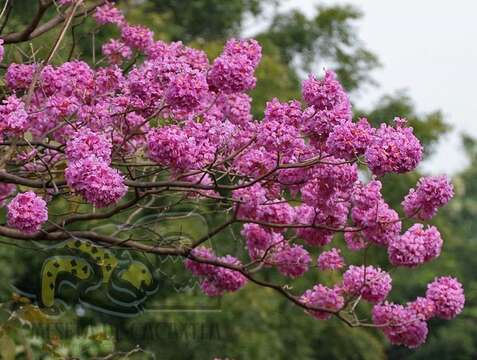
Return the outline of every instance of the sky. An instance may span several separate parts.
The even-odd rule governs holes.
[[[418,112],[423,113],[439,109],[443,111],[446,121],[454,127],[453,132],[441,141],[435,156],[422,165],[424,171],[437,174],[442,173],[452,174],[466,167],[467,161],[460,143],[460,133],[465,132],[477,137],[477,122],[474,118],[477,111],[476,89],[477,79],[477,1],[469,0],[398,0],[289,0],[282,6],[282,11],[292,8],[300,8],[304,13],[313,14],[316,4],[352,4],[362,10],[364,17],[356,23],[360,38],[370,50],[377,54],[383,66],[371,75],[379,82],[379,87],[368,89],[353,100],[361,106],[369,107],[383,94],[405,89],[414,101]]]

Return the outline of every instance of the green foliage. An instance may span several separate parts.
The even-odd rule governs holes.
[[[266,4],[275,2],[275,0],[267,0],[263,1],[257,0],[203,0],[199,1],[193,0],[185,0],[181,1],[169,0],[152,0],[147,3],[145,8],[149,12],[153,12],[161,14],[168,20],[167,32],[172,40],[180,40],[188,42],[195,39],[214,40],[221,39],[238,34],[246,17],[250,15],[255,16],[260,14],[263,10]]]
[[[336,66],[335,70],[343,84],[349,90],[356,89],[371,80],[368,72],[379,65],[377,57],[363,46],[353,25],[354,21],[360,19],[362,15],[357,9],[348,5],[343,6],[318,6],[316,16],[309,18],[297,9],[289,13],[276,15],[269,29],[263,33],[262,37],[269,38],[280,50],[283,62],[289,65],[298,57],[304,70],[309,71],[312,66],[326,61]]]

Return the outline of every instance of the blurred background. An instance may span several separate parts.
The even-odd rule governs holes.
[[[168,41],[181,40],[189,45],[203,49],[213,58],[219,54],[226,39],[232,36],[254,36],[263,46],[263,58],[258,70],[257,88],[252,92],[254,117],[261,119],[266,101],[273,95],[283,101],[300,97],[300,81],[309,72],[321,73],[323,68],[333,68],[352,97],[355,117],[366,116],[374,124],[391,121],[395,116],[406,117],[425,146],[426,159],[418,172],[399,176],[385,175],[385,197],[397,210],[403,197],[422,174],[447,174],[452,177],[456,192],[455,198],[433,221],[444,236],[444,249],[440,258],[416,270],[397,269],[393,274],[392,301],[406,301],[424,293],[426,284],[436,276],[448,274],[458,277],[464,284],[467,302],[464,313],[451,322],[431,321],[428,342],[416,351],[390,346],[378,332],[372,329],[351,329],[337,321],[316,321],[288,302],[266,290],[251,285],[212,304],[210,311],[151,311],[125,319],[78,307],[63,315],[60,326],[28,308],[8,323],[8,336],[0,339],[0,349],[10,349],[14,343],[21,359],[79,358],[87,359],[117,351],[129,351],[137,345],[150,353],[131,353],[131,358],[184,359],[211,359],[215,357],[237,359],[477,359],[477,281],[474,270],[477,266],[477,141],[477,123],[473,118],[477,105],[473,97],[477,74],[477,47],[473,40],[477,36],[476,3],[471,1],[384,1],[362,0],[335,1],[305,0],[125,0],[118,2],[130,22],[146,25],[156,32],[156,39]],[[0,246],[0,300],[10,305],[27,300],[15,296],[11,284],[32,284],[42,263],[34,250],[9,246]],[[97,32],[91,20],[80,20],[64,43],[60,55],[65,60],[70,55],[88,60],[100,52],[101,41],[117,34],[115,29],[107,27]],[[177,292],[163,285],[151,298],[151,307],[159,309],[176,304],[193,307],[204,302],[204,297],[193,285]],[[6,32],[21,28],[36,12],[36,0],[15,0]],[[29,44],[8,46],[5,63],[23,61],[32,50]],[[32,46],[42,54],[57,34],[53,31],[34,41]],[[331,275],[311,275],[296,286],[305,289],[316,283],[329,281]],[[216,238],[216,243],[234,241],[237,252],[242,248],[239,237],[226,233]],[[181,264],[162,262],[158,265],[167,274],[181,273]],[[387,260],[384,250],[375,249],[372,260],[386,268]],[[51,325],[47,331],[37,331],[23,322]],[[184,220],[183,225],[193,233],[204,230]],[[219,220],[220,214],[208,219],[209,225]],[[276,275],[265,273],[271,279]]]

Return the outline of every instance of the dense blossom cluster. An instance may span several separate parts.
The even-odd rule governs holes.
[[[300,300],[310,308],[320,308],[324,310],[310,310],[311,315],[321,320],[325,320],[330,318],[333,312],[339,311],[344,305],[344,299],[342,292],[339,288],[329,288],[319,284],[313,287],[312,289],[308,290],[301,296]]]
[[[92,156],[70,163],[65,171],[65,177],[69,186],[81,195],[90,203],[98,207],[104,207],[116,202],[125,195],[127,189],[122,177],[116,169],[110,167],[104,162],[93,156]]]
[[[224,294],[226,292],[233,292],[238,290],[246,284],[247,280],[240,272],[230,269],[202,263],[189,259],[185,261],[185,266],[195,275],[201,277],[201,288],[208,296],[216,296]],[[241,264],[239,260],[229,255],[222,257],[217,257],[212,250],[198,247],[192,251],[192,255],[199,260],[217,261],[224,264],[234,266],[240,266]]]
[[[389,274],[379,268],[376,268],[372,266],[359,266],[359,267],[351,265],[343,276],[343,290],[347,293],[354,296],[362,296],[362,298],[372,303],[378,303],[384,301],[391,290],[392,286],[392,280]]]
[[[14,95],[10,95],[6,100],[3,100],[3,104],[0,107],[0,136],[7,135],[19,135],[23,133],[26,129],[28,125],[28,115],[25,109],[24,103],[18,98]]]
[[[98,159],[106,163],[110,163],[112,146],[110,142],[102,135],[95,133],[88,128],[84,128],[75,134],[75,136],[70,138],[67,142],[65,153],[68,161],[71,162],[78,161],[93,155]]]
[[[341,268],[345,266],[344,260],[339,249],[334,248],[329,251],[326,251],[320,254],[317,262],[319,269],[323,271],[326,270],[336,270]]]
[[[261,57],[261,48],[255,40],[241,41],[233,39],[227,43],[222,54],[215,60],[208,74],[208,81],[210,85],[214,90],[228,94],[238,93],[248,91],[255,87],[256,81],[254,74],[255,69],[259,62]]]
[[[375,324],[381,326],[384,333],[391,343],[398,345],[404,345],[410,348],[414,348],[420,346],[425,342],[428,332],[427,323],[417,315],[417,313],[410,307],[386,302],[386,303],[374,306],[372,313],[373,320]]]
[[[455,279],[451,277],[441,277],[436,279],[431,283],[429,284],[426,292],[426,298],[432,301],[435,307],[435,315],[441,318],[449,320],[458,315],[463,309],[465,301],[464,293],[462,285]]]
[[[454,196],[453,186],[445,176],[430,176],[421,178],[419,181],[416,189],[411,189],[409,193],[405,198],[402,204],[404,211],[407,216],[423,220],[429,220],[436,214],[439,208],[446,204]]]
[[[381,304],[375,305],[372,312],[373,322],[377,325],[381,326],[384,333],[393,344],[400,345],[404,345],[413,348],[420,346],[425,342],[428,333],[428,329],[426,321],[434,317],[438,317],[449,320],[453,318],[463,310],[465,300],[464,293],[462,286],[458,281],[451,277],[441,277],[436,279],[428,285],[425,297],[418,297],[415,301],[407,303],[405,306],[386,302]]]
[[[390,242],[388,249],[389,257],[390,262],[394,265],[413,267],[438,257],[440,254],[443,242],[439,231],[433,226],[428,227],[426,230],[422,224],[414,224],[406,233]]]
[[[370,169],[375,175],[383,175],[390,172],[403,173],[414,169],[422,159],[422,147],[419,141],[414,135],[412,129],[406,126],[406,119],[395,118],[395,127],[383,124],[376,131],[370,144],[365,152],[365,158]]]
[[[374,180],[365,185],[361,184],[355,187],[354,191],[351,196],[351,200],[354,205],[352,209],[351,216],[353,220],[358,227],[363,229],[362,233],[369,242],[382,246],[386,246],[392,241],[399,237],[401,229],[401,222],[398,213],[389,206],[383,199],[380,191],[382,186],[380,180]]]
[[[19,151],[12,158],[16,175],[6,179],[24,179],[18,185],[33,184],[46,200],[62,197],[75,202],[82,201],[99,208],[110,206],[113,213],[135,196],[140,200],[150,195],[182,194],[188,200],[212,199],[229,210],[234,223],[243,223],[244,261],[230,255],[218,256],[207,246],[190,247],[178,245],[188,270],[199,279],[202,291],[211,297],[237,291],[262,268],[292,278],[307,276],[315,280],[323,271],[343,269],[333,274],[336,284],[318,284],[297,297],[290,292],[289,297],[315,318],[324,320],[341,311],[347,314],[363,300],[373,304],[372,317],[392,343],[415,347],[424,342],[428,331],[426,321],[436,316],[449,320],[462,311],[464,303],[463,287],[453,278],[442,277],[429,284],[426,295],[404,305],[386,302],[392,283],[390,274],[366,259],[365,265],[348,265],[347,253],[377,246],[386,250],[392,265],[414,267],[439,256],[443,241],[436,227],[416,224],[403,232],[403,219],[428,220],[454,196],[452,184],[443,176],[423,177],[402,201],[403,217],[385,201],[381,193],[383,176],[389,173],[402,173],[414,170],[423,156],[422,146],[405,120],[400,118],[376,128],[366,119],[353,120],[350,100],[334,71],[326,70],[323,76],[311,75],[302,82],[302,100],[283,102],[274,98],[266,104],[263,119],[255,119],[251,111],[252,98],[246,93],[256,85],[255,73],[262,55],[259,42],[249,39],[230,39],[217,59],[209,59],[206,53],[178,42],[168,43],[154,39],[154,34],[144,26],[129,24],[113,3],[105,3],[92,15],[98,24],[117,27],[119,38],[108,40],[102,47],[103,58],[92,66],[77,59],[59,65],[8,64],[5,75],[7,95],[0,106],[0,135],[3,141],[18,142]],[[19,194],[8,203],[8,225],[24,235],[38,231],[48,218],[46,202],[32,191]],[[0,184],[0,201],[7,202],[16,189],[14,184]],[[152,201],[143,207],[152,211],[158,208]],[[61,9],[71,5],[72,1],[62,0]],[[283,294],[289,288],[277,285]],[[0,43],[0,59],[4,48]]]
[[[18,194],[7,206],[8,212],[7,217],[8,225],[25,233],[33,233],[40,230],[42,224],[48,220],[48,214],[46,202],[32,191]]]

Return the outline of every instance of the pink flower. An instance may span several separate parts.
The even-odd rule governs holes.
[[[333,206],[324,206],[317,208],[303,204],[296,208],[296,221],[300,224],[306,225],[307,226],[295,228],[297,236],[301,238],[311,245],[316,246],[324,246],[331,242],[335,232],[328,229],[339,229],[347,221],[348,210],[345,204],[332,201]]]
[[[407,307],[413,310],[420,318],[424,320],[428,320],[434,317],[435,315],[436,308],[435,303],[431,300],[424,297],[418,297],[416,300],[407,304]]]
[[[102,135],[95,133],[88,128],[84,128],[72,135],[72,137],[67,142],[65,152],[67,158],[69,162],[73,162],[79,160],[92,156],[97,158],[98,160],[103,161],[108,164],[111,162],[111,156],[112,146],[111,142]]]
[[[426,294],[426,298],[434,302],[435,308],[435,315],[440,318],[449,320],[457,316],[463,309],[465,301],[464,291],[462,285],[454,278],[448,276],[444,277],[440,277],[435,279],[432,283],[428,284]]]
[[[338,157],[349,160],[353,160],[357,157],[363,155],[371,141],[374,133],[374,129],[370,125],[367,120],[363,118],[356,123],[350,122],[344,122],[336,126],[331,133],[326,142],[326,145],[329,153]]]
[[[17,64],[13,63],[8,66],[7,71],[5,75],[5,79],[8,87],[14,90],[24,90],[28,88],[32,80],[34,72],[36,68],[36,64]]]
[[[2,182],[0,184],[0,206],[2,206],[4,205],[4,201],[16,190],[16,188],[15,184],[11,184]]]
[[[259,63],[261,59],[261,46],[256,40],[252,39],[233,39],[228,40],[224,48],[224,54],[231,56],[235,56],[240,55],[246,57],[253,67],[256,67]]]
[[[341,85],[336,79],[336,74],[332,71],[328,70],[325,73],[324,79],[317,80],[314,75],[310,74],[308,78],[302,83],[302,94],[304,99],[309,105],[314,107],[319,110],[330,110],[339,106],[343,103],[347,103],[349,102],[348,98]]]
[[[341,268],[345,266],[345,263],[340,250],[336,248],[332,248],[330,251],[326,251],[320,254],[319,258],[317,263],[320,270],[324,271],[325,270],[336,270]]]
[[[8,211],[7,216],[8,225],[19,230],[24,233],[29,234],[40,230],[42,224],[48,220],[48,212],[46,202],[31,191],[18,194],[15,197],[7,206]]]
[[[153,44],[153,35],[152,31],[147,28],[143,26],[137,25],[124,25],[121,29],[121,38],[124,43],[130,47],[142,51],[146,51],[148,47]]]
[[[423,152],[422,147],[419,141],[413,133],[413,129],[405,126],[406,120],[398,118],[395,119],[396,127],[394,128],[383,123],[377,130],[365,153],[365,158],[370,169],[373,173],[379,176],[392,172],[397,173],[402,173],[410,171],[416,168],[417,164],[422,160]]]
[[[104,5],[97,7],[95,12],[93,16],[97,23],[101,25],[108,24],[112,24],[121,25],[125,20],[123,15],[119,9],[115,7],[112,3],[107,2]]]
[[[438,257],[440,254],[443,242],[439,232],[434,226],[430,226],[425,229],[422,224],[414,224],[405,234],[400,237],[393,239],[389,244],[388,251],[390,262],[394,265],[413,267]]]
[[[380,192],[381,184],[378,180],[374,180],[366,185],[360,183],[356,183],[352,193],[352,199],[353,207],[351,213],[352,219],[359,229],[361,229],[362,236],[367,240],[381,246],[386,246],[398,237],[401,230],[401,223],[398,213],[392,209],[384,201]],[[356,234],[354,239],[359,239],[360,234]],[[351,235],[347,235],[349,241]]]
[[[378,325],[392,344],[397,345],[404,345],[410,348],[415,348],[421,346],[426,340],[428,332],[427,324],[417,315],[413,309],[399,305],[385,302],[387,303],[375,305],[373,308],[372,313],[373,322]]]
[[[349,230],[344,233],[344,238],[348,249],[352,251],[358,251],[365,248],[367,245],[367,243],[360,231],[356,231],[353,229],[347,229]]]
[[[185,264],[186,268],[190,270],[195,275],[201,277],[201,283],[200,285],[203,292],[209,296],[220,296],[227,292],[233,292],[238,290],[246,284],[247,280],[239,271],[216,265],[200,263],[200,260],[205,260],[216,261],[219,263],[240,267],[241,265],[240,261],[229,255],[222,257],[216,257],[213,251],[206,248],[201,247],[193,249],[191,253],[198,260],[186,259]]]
[[[272,262],[283,275],[290,277],[298,277],[303,275],[308,269],[311,258],[308,252],[300,245],[290,245],[286,243],[275,251],[273,255]]]
[[[212,89],[227,94],[245,92],[254,88],[256,84],[256,79],[254,76],[254,68],[246,57],[242,55],[231,56],[222,54],[220,57],[216,58],[208,74],[208,81]]]
[[[209,145],[206,141],[198,143],[194,137],[189,135],[182,129],[174,125],[152,129],[148,132],[147,137],[148,151],[150,159],[162,166],[170,167],[175,170],[197,169],[201,168],[213,160],[213,155],[206,146]]]
[[[280,233],[270,231],[259,225],[249,223],[251,224],[244,224],[241,234],[246,239],[246,243],[249,255],[252,260],[264,260],[266,263],[280,247],[285,241],[283,237]]]
[[[299,128],[302,117],[302,113],[301,106],[300,102],[296,100],[289,101],[288,103],[281,103],[277,98],[273,98],[272,100],[266,103],[265,113],[265,121],[275,121],[289,125]]]
[[[240,272],[222,267],[215,267],[214,271],[203,279],[201,283],[201,288],[206,295],[211,296],[220,296],[227,292],[234,292],[240,289],[246,284],[247,280]],[[240,266],[241,264],[239,260],[229,255],[217,258],[219,262],[231,265]]]
[[[166,103],[174,108],[185,109],[183,110],[192,111],[198,107],[207,94],[208,86],[205,75],[198,71],[192,71],[179,74],[172,78],[165,93],[165,97]]]
[[[240,204],[235,206],[238,206],[238,214],[237,214],[240,218],[251,219],[256,219],[259,206],[267,201],[267,193],[266,189],[261,186],[259,182],[251,186],[237,189],[233,191],[232,196],[234,200],[240,201]]]
[[[28,123],[28,115],[25,109],[25,104],[18,98],[14,95],[12,95],[3,101],[2,105],[0,105],[0,133],[3,133],[17,135],[21,135],[27,129]]]
[[[402,203],[405,214],[409,217],[414,217],[421,220],[429,220],[437,213],[438,209],[448,203],[454,194],[453,187],[446,176],[430,176],[426,177],[422,177],[419,181],[416,189],[411,189],[410,191]]]
[[[332,312],[336,312],[340,310],[344,305],[344,299],[339,288],[329,288],[319,284],[312,287],[314,288],[308,290],[301,296],[300,301],[308,307],[317,308],[321,308],[329,311],[313,310],[308,310],[309,313],[314,317],[321,320],[327,320],[332,316]]]
[[[65,171],[65,177],[68,184],[71,188],[82,196],[87,202],[92,204],[97,207],[106,207],[119,201],[127,192],[128,187],[124,184],[124,180],[119,171],[108,166],[108,164],[93,156],[69,163]]]
[[[359,267],[351,265],[343,276],[343,290],[348,294],[352,296],[362,296],[362,298],[372,303],[378,303],[384,301],[391,289],[391,278],[389,274],[379,268],[376,268],[372,266],[359,266]]]
[[[208,74],[208,81],[212,88],[220,92],[227,94],[245,92],[255,87],[256,81],[254,74],[255,69],[261,57],[261,49],[257,42],[253,40],[246,41],[246,40],[239,41],[232,39],[226,45],[223,52],[214,62]]]
[[[218,106],[225,117],[232,123],[240,126],[245,128],[249,126],[252,119],[251,108],[251,104],[252,98],[245,94],[240,93],[236,94],[224,94],[217,99]]]
[[[214,265],[203,263],[189,259],[186,259],[184,264],[187,269],[195,276],[205,276],[214,271],[215,267]],[[212,249],[204,247],[197,247],[192,250],[191,254],[199,259],[206,260],[215,260],[216,258],[215,254]]]

